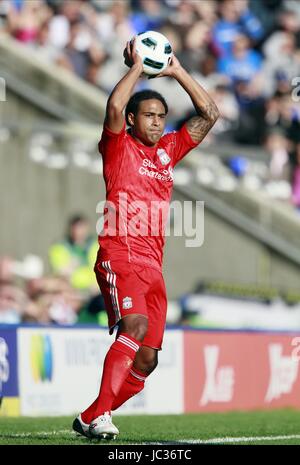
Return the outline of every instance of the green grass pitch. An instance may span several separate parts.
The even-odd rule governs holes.
[[[127,445],[134,444],[187,444],[192,443],[205,444],[269,444],[300,445],[300,411],[284,409],[286,410],[247,412],[213,413],[176,415],[153,415],[119,416],[115,415],[113,420],[120,431],[120,435],[116,441],[105,441],[89,440],[72,432],[71,425],[74,417],[36,417],[0,418],[0,445],[12,444],[17,445],[91,445],[99,446],[108,444],[115,445],[123,444]]]

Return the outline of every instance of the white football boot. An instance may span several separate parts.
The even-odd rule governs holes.
[[[82,419],[80,413],[75,419],[73,422],[73,423],[72,427],[74,431],[88,438],[91,438],[91,435],[89,429],[89,424],[84,423]]]
[[[110,412],[105,412],[103,415],[99,416],[91,422],[89,426],[89,430],[91,437],[102,439],[115,439],[119,433],[118,429],[112,422],[112,418]]]

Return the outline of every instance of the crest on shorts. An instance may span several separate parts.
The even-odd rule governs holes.
[[[133,304],[132,303],[132,298],[127,296],[123,298],[122,308],[127,310],[131,308],[132,308]]]
[[[166,165],[170,162],[171,158],[168,155],[164,149],[158,149],[157,152],[157,154],[159,158],[162,165]]]

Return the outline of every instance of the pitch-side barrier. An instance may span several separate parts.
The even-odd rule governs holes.
[[[163,349],[159,354],[159,366],[147,380],[145,389],[118,410],[117,414],[178,414],[182,413],[239,410],[270,409],[288,407],[300,408],[300,375],[299,368],[300,346],[300,332],[268,332],[225,330],[198,330],[174,327],[166,329]],[[101,376],[104,357],[113,340],[105,328],[85,326],[66,327],[25,325],[0,325],[0,416],[58,416],[75,414],[83,410],[97,397]]]

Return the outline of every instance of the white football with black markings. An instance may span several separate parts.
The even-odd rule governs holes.
[[[145,74],[150,75],[156,75],[160,73],[166,69],[173,55],[172,47],[168,39],[162,34],[158,32],[154,31],[147,31],[136,36],[136,50],[138,54],[139,54],[143,61],[143,70]]]

